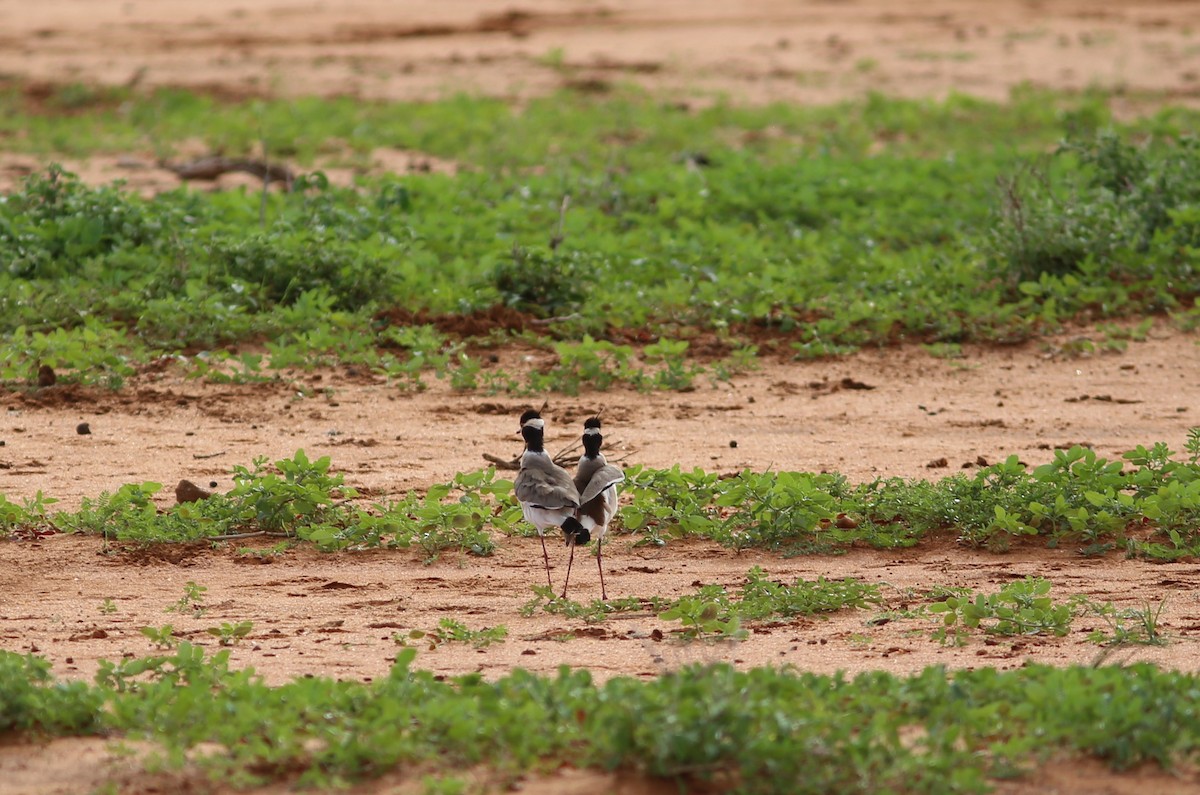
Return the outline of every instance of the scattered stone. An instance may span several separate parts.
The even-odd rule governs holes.
[[[729,447],[735,449],[738,447],[738,442],[735,440],[731,440],[729,443]]]
[[[948,467],[948,460],[945,456],[929,461],[925,466],[927,468],[944,468]]]
[[[90,435],[91,433],[90,424],[86,422],[81,422],[76,427],[76,433],[80,435]]]
[[[204,489],[187,479],[183,479],[177,485],[175,489],[176,500],[178,504],[195,502],[207,499],[212,496],[212,492]]]

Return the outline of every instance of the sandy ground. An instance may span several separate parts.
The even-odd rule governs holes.
[[[952,90],[1002,100],[1020,82],[1074,90],[1096,85],[1113,90],[1117,113],[1137,113],[1164,101],[1194,105],[1200,95],[1200,2],[864,0],[838,2],[589,0],[283,2],[279,0],[46,0],[0,4],[0,80],[194,87],[226,96],[336,94],[415,100],[466,89],[520,101],[567,85],[598,92],[627,81],[688,100],[724,93],[738,102],[830,102],[878,91],[902,96],[941,96]],[[36,541],[0,541],[0,648],[45,655],[63,677],[91,677],[99,659],[154,651],[139,628],[172,623],[192,641],[217,647],[205,630],[222,622],[253,621],[253,632],[232,650],[235,664],[253,665],[274,683],[304,672],[368,680],[386,671],[398,648],[392,637],[451,616],[475,628],[505,625],[509,639],[480,651],[451,644],[419,652],[418,664],[446,674],[586,664],[601,678],[622,674],[648,677],[692,661],[724,660],[743,666],[783,662],[808,670],[916,670],[933,663],[956,667],[1095,662],[1100,650],[1085,638],[1098,621],[1080,617],[1066,638],[941,646],[927,618],[880,620],[883,608],[757,627],[746,641],[720,647],[655,640],[655,630],[670,628],[647,611],[594,625],[519,610],[542,577],[536,540],[501,538],[491,559],[447,557],[427,566],[411,552],[318,553],[301,548],[260,566],[226,547],[165,557],[105,553],[97,539],[52,536]],[[761,371],[688,393],[644,395],[617,390],[549,400],[550,448],[569,443],[584,416],[604,405],[610,437],[628,463],[707,468],[837,470],[857,481],[893,476],[934,478],[1013,453],[1032,466],[1050,459],[1056,447],[1085,442],[1107,457],[1160,440],[1179,450],[1197,409],[1197,340],[1161,325],[1124,354],[1070,357],[1070,337],[1014,348],[969,351],[963,360],[935,359],[915,349],[868,351],[835,362],[787,363],[767,358]],[[293,374],[277,385],[221,386],[190,382],[169,371],[141,375],[116,394],[60,386],[0,395],[0,492],[15,500],[43,492],[73,510],[82,499],[130,482],[191,480],[228,487],[230,468],[258,456],[329,455],[347,480],[374,499],[401,495],[482,465],[482,453],[516,454],[515,417],[528,401],[505,396],[455,395],[439,382],[415,396],[360,373]],[[914,550],[786,559],[692,542],[647,550],[618,534],[605,551],[611,596],[675,596],[711,582],[737,587],[754,564],[780,579],[851,576],[883,584],[889,610],[920,605],[934,584],[990,590],[1030,573],[1051,578],[1061,599],[1077,593],[1131,607],[1163,601],[1167,647],[1124,649],[1106,662],[1145,660],[1190,671],[1198,668],[1200,578],[1191,562],[1162,565],[1024,545],[1005,555],[972,551],[948,539],[929,540]],[[100,740],[66,740],[34,746],[0,738],[0,793],[85,793],[112,781],[118,792],[205,791],[197,781],[148,776]],[[1200,793],[1196,771],[1112,773],[1096,763],[1059,760],[1024,781],[998,783],[1003,793]],[[525,782],[526,793],[658,793],[667,789],[641,779],[565,770]],[[125,176],[141,191],[171,186],[136,153],[113,153],[72,166],[97,182]],[[203,617],[167,613],[189,580],[208,587]],[[403,770],[355,792],[420,792],[419,776]],[[595,567],[584,557],[571,580],[576,600],[597,596]],[[0,154],[0,185],[39,165],[35,160]],[[425,168],[420,154],[380,151],[381,168]],[[512,366],[525,352],[502,351],[502,365]],[[560,578],[566,553],[556,549],[555,574]]]
[[[1061,600],[1076,594],[1130,608],[1166,601],[1161,624],[1172,640],[1166,647],[1133,647],[1103,659],[1111,664],[1145,660],[1190,672],[1200,661],[1200,577],[1193,563],[1158,564],[1026,545],[1002,555],[964,548],[951,538],[928,540],[913,550],[784,559],[757,551],[735,553],[704,542],[673,542],[662,548],[635,548],[633,536],[617,535],[605,548],[609,596],[676,597],[710,582],[736,589],[756,564],[780,580],[854,577],[884,586],[885,606],[755,627],[746,641],[716,646],[673,642],[670,626],[647,610],[592,625],[543,613],[520,614],[543,575],[537,540],[502,537],[490,559],[451,555],[427,565],[413,552],[320,553],[299,548],[266,563],[238,554],[236,545],[160,553],[106,552],[98,539],[58,536],[0,544],[0,646],[45,655],[65,677],[91,677],[99,659],[153,653],[140,628],[171,623],[182,637],[218,649],[207,628],[252,620],[250,637],[233,648],[233,663],[253,666],[274,683],[308,673],[369,680],[386,672],[398,648],[395,638],[452,616],[474,629],[504,625],[508,639],[482,650],[452,643],[419,651],[418,665],[447,675],[475,671],[494,678],[518,666],[549,673],[563,663],[589,667],[600,680],[617,674],[649,677],[689,662],[722,660],[742,666],[784,664],[821,672],[883,668],[902,674],[931,665],[1016,667],[1031,661],[1059,664],[1098,662],[1102,650],[1087,638],[1103,621],[1080,617],[1064,639],[975,640],[960,648],[932,640],[933,620],[883,615],[925,604],[932,586],[964,586],[989,592],[1028,574],[1048,577]],[[916,349],[868,351],[832,362],[766,362],[760,371],[689,393],[645,395],[618,390],[549,400],[549,448],[569,445],[583,418],[603,405],[615,451],[629,463],[732,471],[742,469],[838,470],[859,481],[879,477],[936,478],[1014,453],[1031,466],[1051,459],[1054,448],[1084,442],[1108,457],[1161,439],[1180,449],[1200,393],[1197,340],[1162,324],[1121,354],[1074,357],[1062,352],[1079,334],[1014,348],[968,351],[963,360],[938,359]],[[377,500],[397,496],[483,465],[482,453],[516,454],[515,420],[528,399],[456,394],[434,379],[426,393],[407,393],[364,374],[293,374],[297,381],[251,386],[207,386],[166,371],[138,376],[119,393],[59,386],[5,394],[0,454],[0,492],[17,499],[42,491],[74,509],[81,498],[147,479],[165,483],[164,502],[180,477],[227,488],[230,467],[263,456],[328,455],[349,483]],[[0,772],[19,769],[32,788],[0,784],[0,792],[74,791],[78,781],[53,790],[35,756],[0,749]],[[596,568],[584,555],[572,576],[572,597],[586,601],[599,596]],[[207,587],[202,616],[168,612],[190,580]],[[581,792],[619,791],[611,780],[584,776]],[[1169,779],[1184,792],[1200,792],[1200,779]],[[554,578],[560,584],[567,556],[554,548]],[[153,786],[132,773],[125,780],[134,791]]]
[[[743,101],[827,102],[873,90],[910,96],[938,95],[955,90],[1002,100],[1016,83],[1166,92],[1178,101],[1195,101],[1200,89],[1196,28],[1200,20],[1200,3],[1190,0],[1043,0],[1036,2],[961,0],[669,0],[652,3],[641,0],[461,0],[437,4],[410,0],[288,1],[208,0],[44,0],[0,5],[0,73],[48,81],[203,87],[229,94],[346,94],[392,99],[429,98],[459,89],[521,99],[568,84],[632,82],[686,96],[717,91]]]

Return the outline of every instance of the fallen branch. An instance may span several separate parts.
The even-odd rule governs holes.
[[[224,174],[237,172],[246,173],[263,180],[264,184],[274,182],[282,183],[289,191],[297,177],[291,169],[284,165],[269,163],[264,160],[210,156],[184,163],[161,162],[161,166],[171,171],[184,180],[213,181]]]
[[[582,446],[581,442],[575,442],[557,453],[552,459],[555,464],[564,468],[570,468],[576,466],[581,456],[578,450]],[[481,457],[501,470],[520,470],[520,456],[508,459],[484,452]],[[606,443],[601,449],[611,451],[614,447],[621,446],[623,442],[618,441],[613,443]],[[629,457],[633,451],[629,451],[620,457],[610,461],[610,463],[617,463]]]
[[[220,541],[237,540],[258,537],[294,538],[292,534],[286,532],[261,530],[249,532],[219,535],[206,537],[200,540],[211,541]]]

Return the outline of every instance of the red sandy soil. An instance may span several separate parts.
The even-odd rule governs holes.
[[[1105,626],[1098,618],[1079,618],[1065,639],[1008,639],[945,647],[929,637],[934,623],[921,618],[877,622],[884,608],[755,627],[747,641],[719,646],[673,642],[669,625],[649,613],[616,616],[597,626],[545,614],[520,615],[543,573],[537,539],[498,537],[498,551],[488,559],[451,555],[426,565],[415,552],[367,551],[327,555],[302,547],[265,563],[238,553],[237,544],[105,551],[99,539],[56,535],[41,540],[0,542],[0,644],[46,656],[63,677],[91,677],[99,659],[152,653],[140,628],[170,623],[189,640],[217,648],[206,628],[249,619],[254,631],[232,651],[235,665],[252,665],[274,683],[307,673],[368,680],[386,672],[398,648],[394,638],[452,616],[474,629],[504,625],[508,640],[479,651],[456,643],[420,651],[417,664],[446,675],[474,671],[497,677],[517,666],[552,673],[561,663],[589,667],[600,680],[617,674],[649,677],[689,662],[721,660],[744,666],[786,664],[813,671],[917,671],[928,665],[1017,667],[1027,662],[1094,663],[1103,653],[1086,635]],[[762,370],[689,393],[640,394],[621,390],[549,399],[550,449],[568,445],[584,417],[603,405],[616,455],[655,467],[837,470],[858,481],[881,477],[939,477],[1014,453],[1031,466],[1050,460],[1056,447],[1084,442],[1111,459],[1133,446],[1162,440],[1180,448],[1200,392],[1197,341],[1162,324],[1123,354],[1072,357],[1061,352],[1077,336],[1001,350],[970,351],[960,360],[936,359],[918,350],[867,351],[834,362],[765,362]],[[347,481],[375,499],[395,497],[483,465],[482,453],[516,454],[515,420],[527,399],[456,394],[434,379],[428,391],[410,394],[371,376],[329,372],[268,385],[224,386],[187,381],[169,371],[139,376],[118,393],[59,386],[7,394],[0,452],[0,491],[15,499],[43,491],[73,510],[81,498],[131,482],[192,480],[228,488],[230,468],[259,456],[328,455]],[[950,538],[928,540],[907,551],[854,550],[845,555],[784,558],[757,551],[736,553],[705,542],[672,542],[662,548],[638,548],[630,535],[617,535],[605,546],[609,596],[679,596],[710,582],[738,588],[749,568],[759,564],[777,579],[854,577],[883,585],[888,610],[920,606],[933,585],[992,590],[1029,574],[1050,578],[1060,599],[1078,594],[1126,608],[1167,601],[1161,620],[1170,645],[1123,649],[1105,662],[1152,661],[1171,668],[1196,671],[1200,636],[1200,577],[1193,562],[1160,564],[1026,544],[1004,554],[971,549]],[[191,580],[206,586],[206,613],[198,617],[166,612]],[[582,555],[572,577],[574,599],[598,597],[596,567]],[[0,767],[41,782],[36,756],[0,749]],[[561,583],[566,551],[554,548],[555,581]],[[582,777],[600,792],[616,785],[588,774]],[[117,611],[100,611],[107,598]],[[927,468],[944,457],[947,468]]]
[[[722,93],[737,101],[833,102],[874,90],[906,96],[939,96],[953,90],[1001,100],[1020,82],[1074,90],[1096,84],[1117,91],[1116,110],[1134,114],[1161,100],[1194,105],[1198,90],[1200,2],[901,0],[686,2],[543,0],[507,3],[323,2],[45,0],[0,5],[0,75],[27,82],[190,86],[226,96],[319,94],[414,100],[462,90],[521,100],[567,85],[596,92],[626,81],[691,101]],[[654,640],[667,625],[650,613],[620,616],[596,625],[519,611],[543,576],[537,540],[501,537],[491,558],[447,556],[427,565],[415,553],[376,551],[328,554],[298,548],[261,565],[230,547],[106,552],[97,538],[51,537],[0,543],[0,647],[47,656],[61,677],[91,677],[99,659],[153,651],[139,628],[171,623],[193,641],[217,648],[205,629],[224,622],[253,621],[252,635],[232,650],[235,665],[252,665],[274,683],[305,673],[365,679],[384,674],[398,648],[392,637],[452,616],[475,628],[505,625],[509,639],[480,651],[451,644],[419,652],[418,665],[447,674],[480,671],[491,678],[519,666],[548,673],[563,663],[587,666],[598,676],[650,676],[693,661],[723,660],[742,666],[785,664],[816,671],[884,669],[903,674],[929,665],[1017,667],[1027,662],[1094,663],[1102,651],[1085,638],[1099,621],[1080,617],[1067,638],[1004,640],[948,648],[931,639],[927,618],[873,622],[879,609],[756,627],[747,641],[717,646]],[[852,479],[939,477],[1012,454],[1032,466],[1050,460],[1056,447],[1085,442],[1106,458],[1160,440],[1180,450],[1200,395],[1197,340],[1162,323],[1124,354],[1073,357],[1070,337],[1013,348],[969,350],[963,360],[936,359],[915,348],[888,349],[815,364],[766,360],[762,370],[692,392],[643,395],[621,390],[549,399],[550,449],[574,440],[583,417],[603,406],[611,439],[626,462],[732,471],[744,469],[838,470]],[[223,386],[186,381],[171,369],[139,375],[116,394],[63,385],[0,396],[0,493],[19,500],[41,491],[74,510],[82,499],[130,482],[191,480],[227,489],[231,467],[259,456],[324,455],[372,500],[398,496],[483,465],[482,453],[516,454],[515,417],[529,402],[512,396],[456,395],[440,382],[415,395],[366,374],[296,374],[269,385]],[[934,584],[990,590],[1030,573],[1049,577],[1060,599],[1079,593],[1126,608],[1167,601],[1161,621],[1170,645],[1122,649],[1104,662],[1153,661],[1167,667],[1196,671],[1200,616],[1195,563],[1158,564],[1025,544],[1004,555],[973,550],[944,537],[905,551],[785,558],[688,541],[635,549],[632,536],[617,534],[605,548],[610,596],[678,596],[705,582],[737,587],[754,564],[780,579],[849,576],[883,584],[888,608],[919,605]],[[87,792],[112,780],[118,792],[203,791],[197,779],[148,776],[100,740],[67,739],[40,745],[0,741],[0,794]],[[997,783],[1002,793],[1200,793],[1196,771],[1112,773],[1097,763],[1058,759],[1024,781]],[[668,788],[640,778],[564,770],[523,783],[528,793],[660,793]],[[135,189],[151,191],[176,184],[139,153],[114,153],[71,166],[97,181],[129,176]],[[189,580],[208,587],[203,617],[167,613]],[[420,775],[406,770],[352,791],[419,793]],[[410,153],[381,152],[379,169],[454,168]],[[598,596],[595,568],[584,555],[572,577],[574,599]],[[0,155],[0,186],[40,165],[39,159]],[[525,351],[507,350],[500,364],[520,367]],[[551,552],[560,582],[566,552]]]

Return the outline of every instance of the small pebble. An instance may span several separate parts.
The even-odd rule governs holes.
[[[76,433],[80,435],[87,435],[91,434],[91,429],[89,423],[85,422],[81,422],[76,427]]]
[[[729,447],[732,448],[736,449],[738,446],[738,442],[735,440],[731,440],[729,443]]]

